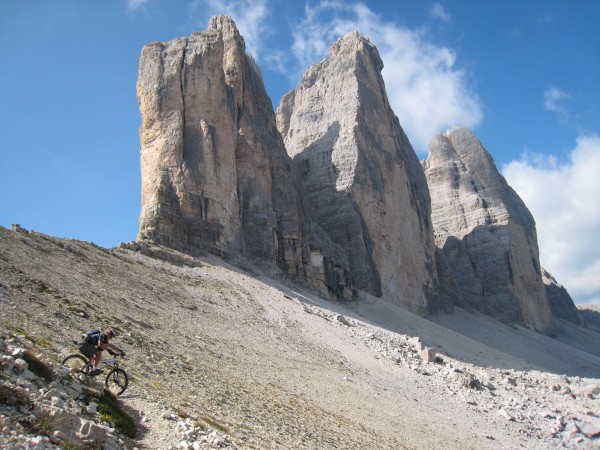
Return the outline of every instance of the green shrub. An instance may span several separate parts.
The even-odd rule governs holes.
[[[117,430],[126,436],[131,438],[135,438],[136,430],[135,420],[125,411],[124,411],[116,397],[109,390],[104,390],[102,394],[98,399],[98,410],[100,420],[111,422]]]

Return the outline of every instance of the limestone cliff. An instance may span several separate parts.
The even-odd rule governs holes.
[[[231,18],[221,16],[210,19],[208,30],[164,43],[151,43],[144,47],[140,58],[137,91],[142,118],[141,130],[142,205],[138,240],[147,239],[192,253],[207,250],[222,255],[242,254],[277,263],[287,274],[316,288],[326,295],[338,298],[352,296],[352,288],[345,255],[318,226],[310,221],[300,188],[276,126],[275,115],[258,67],[245,52],[244,42]]]
[[[138,240],[148,240],[193,254],[209,251],[226,257],[239,255],[276,264],[285,274],[329,298],[350,299],[357,288],[423,315],[435,305],[448,305],[447,298],[459,305],[476,309],[509,322],[519,322],[544,333],[552,328],[551,306],[558,316],[577,322],[570,305],[563,295],[554,303],[551,286],[545,288],[539,263],[534,220],[524,204],[499,174],[490,155],[470,132],[461,128],[436,137],[430,145],[430,155],[422,167],[388,102],[381,71],[383,65],[376,48],[357,33],[349,33],[331,46],[330,59],[314,65],[305,74],[300,86],[284,97],[275,115],[258,67],[245,52],[244,41],[230,17],[222,16],[210,19],[208,30],[163,43],[155,42],[144,47],[140,60],[137,90],[142,118],[141,137],[142,199]]]
[[[306,193],[314,209],[316,221],[348,254],[351,271],[356,287],[420,314],[428,313],[431,299],[437,294],[433,233],[429,217],[430,207],[426,181],[418,159],[389,104],[381,74],[383,64],[376,48],[357,33],[349,33],[332,45],[329,59],[314,65],[305,74],[299,87],[284,96],[277,111],[277,124],[288,152],[303,181]]]
[[[438,134],[429,145],[430,155],[423,163],[431,196],[432,214],[436,245],[441,249],[452,277],[451,283],[458,288],[459,302],[506,321],[525,325],[541,332],[550,332],[552,325],[551,311],[546,295],[539,262],[535,223],[530,213],[522,201],[499,173],[492,158],[473,134],[465,129],[456,128],[445,134]]]

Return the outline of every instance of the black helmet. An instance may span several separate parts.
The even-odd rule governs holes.
[[[105,334],[111,337],[116,337],[116,334],[112,326],[110,326],[105,330]]]

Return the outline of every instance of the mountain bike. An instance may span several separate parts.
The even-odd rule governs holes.
[[[128,376],[125,370],[119,366],[117,358],[124,355],[121,353],[116,353],[107,348],[107,351],[115,358],[105,359],[101,361],[101,365],[111,369],[107,374],[105,380],[105,387],[110,391],[116,395],[121,395],[126,389],[128,385]],[[78,353],[68,355],[64,358],[61,364],[69,369],[73,373],[93,377],[96,375],[88,375],[93,369],[92,359]]]

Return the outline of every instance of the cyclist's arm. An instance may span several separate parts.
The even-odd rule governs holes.
[[[125,353],[122,349],[118,347],[113,344],[109,343],[107,343],[106,345],[105,343],[105,348],[109,348],[114,350],[120,353]]]

